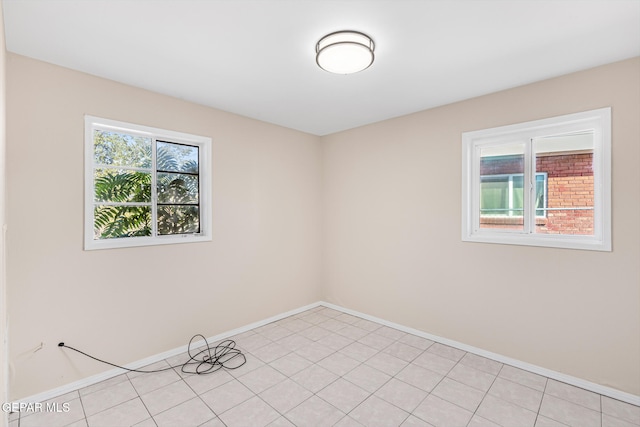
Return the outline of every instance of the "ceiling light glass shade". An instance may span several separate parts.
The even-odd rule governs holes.
[[[373,63],[375,46],[373,40],[363,33],[352,31],[341,31],[326,35],[316,44],[316,62],[323,69],[329,72],[339,74],[350,74],[359,72],[367,68]]]

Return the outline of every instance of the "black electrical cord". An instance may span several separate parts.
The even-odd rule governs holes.
[[[187,351],[189,356],[189,360],[180,366],[183,373],[198,374],[198,375],[212,373],[222,368],[229,369],[237,369],[246,363],[246,357],[240,350],[235,348],[237,344],[232,340],[225,340],[213,347],[211,347],[205,337],[197,333],[190,339]],[[179,367],[180,365],[154,370],[147,370],[131,369],[100,359],[68,345],[61,341],[57,346],[67,348],[102,363],[132,372],[147,373],[153,373],[165,371]],[[192,342],[200,336],[205,342],[206,346],[201,350],[192,355]]]

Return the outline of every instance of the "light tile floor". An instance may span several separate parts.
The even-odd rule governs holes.
[[[523,427],[527,426],[626,427],[640,426],[640,407],[625,403],[363,319],[321,306],[233,337],[247,358],[247,364],[235,370],[221,370],[209,375],[184,375],[179,368],[155,374],[128,373],[56,398],[43,404],[60,411],[10,414],[10,427],[51,426],[158,426],[246,427],[323,426],[366,426]],[[184,362],[186,356],[182,355],[154,364],[150,368],[174,366]]]

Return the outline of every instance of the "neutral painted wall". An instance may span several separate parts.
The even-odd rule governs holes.
[[[5,218],[6,213],[5,206],[5,184],[6,180],[5,165],[6,140],[5,125],[5,91],[6,69],[6,55],[3,10],[0,4],[0,403],[7,402],[8,388],[8,354],[6,330],[7,324],[6,285],[5,260],[6,256],[5,245],[4,227],[6,223]],[[0,426],[4,426],[7,422],[8,413],[0,412]]]
[[[640,396],[640,142],[640,62],[637,58],[437,108],[324,137],[323,142],[324,211],[323,288],[326,301],[470,345]],[[461,132],[476,130],[599,108],[612,106],[613,186],[613,253],[461,242]]]
[[[59,341],[123,365],[187,344],[194,333],[212,336],[319,300],[321,163],[320,141],[317,137],[134,88],[12,54],[7,55],[7,94],[8,222],[8,292],[10,329],[11,399],[21,399],[111,369],[58,348]],[[83,115],[86,114],[211,137],[213,141],[213,242],[83,252]],[[43,343],[43,349],[33,352]]]
[[[11,400],[43,392],[108,369],[91,361],[71,356],[56,346],[60,340],[118,363],[129,363],[185,344],[194,332],[211,336],[321,299],[437,335],[634,394],[640,394],[640,228],[640,172],[637,166],[640,159],[640,58],[510,90],[320,138],[108,81],[9,53],[7,64],[7,152],[8,288],[12,373]],[[467,243],[460,242],[461,132],[603,107],[613,107],[613,253]],[[211,243],[83,252],[83,118],[86,114],[208,136],[213,138],[214,239]]]

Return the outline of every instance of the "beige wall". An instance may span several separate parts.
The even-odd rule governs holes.
[[[497,93],[336,134],[323,138],[324,208],[323,285],[327,301],[443,337],[640,396],[640,196],[640,59],[633,59]],[[613,253],[461,242],[461,132],[470,131],[587,110],[612,106],[613,220]]]
[[[7,378],[8,376],[8,353],[6,337],[7,318],[6,299],[5,248],[5,238],[4,234],[5,218],[5,155],[6,145],[5,122],[5,103],[6,55],[3,10],[0,4],[0,402],[7,402],[8,386]],[[4,426],[7,421],[7,414],[0,411],[0,426]]]
[[[121,365],[187,344],[193,334],[215,335],[319,300],[321,147],[318,137],[207,108],[22,57],[9,53],[7,64],[8,139],[8,292],[10,327],[11,399],[18,399],[55,388],[111,368],[86,359],[73,356],[56,346],[61,341]],[[213,242],[204,243],[83,252],[83,114],[92,115],[211,137],[213,141]],[[44,349],[33,352],[44,341]]]
[[[91,361],[69,355],[56,346],[61,340],[117,363],[129,363],[185,344],[193,334],[214,335],[321,299],[460,342],[631,393],[640,395],[640,203],[640,123],[640,58],[438,108],[321,138],[189,103],[11,54],[7,57],[7,149],[8,293],[10,324],[11,400],[43,392],[108,369]],[[613,108],[613,253],[467,243],[460,242],[461,132],[537,119],[608,106]],[[213,139],[213,239],[210,243],[83,252],[83,118],[86,114],[208,136]],[[44,349],[33,352],[44,341]]]

